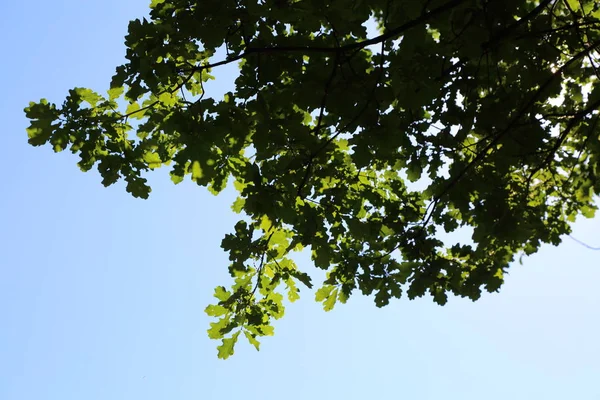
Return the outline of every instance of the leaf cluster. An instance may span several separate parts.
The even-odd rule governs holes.
[[[298,300],[301,285],[311,287],[311,278],[294,263],[292,253],[308,249],[316,267],[327,271],[327,278],[315,296],[327,311],[357,291],[372,296],[379,307],[404,294],[412,299],[429,293],[438,304],[445,304],[449,293],[477,300],[483,291],[498,291],[509,264],[520,254],[533,254],[544,243],[558,244],[578,214],[593,217],[596,207],[592,198],[600,192],[599,86],[600,4],[593,0],[430,0],[424,1],[356,0],[317,1],[313,0],[152,0],[150,18],[131,22],[126,40],[128,62],[118,67],[106,96],[84,88],[72,89],[61,107],[43,100],[27,107],[29,143],[35,146],[51,144],[56,152],[68,149],[80,157],[79,166],[84,172],[96,166],[106,187],[123,178],[131,195],[146,199],[151,191],[144,176],[148,171],[168,165],[175,184],[187,178],[217,194],[233,181],[239,196],[231,208],[243,217],[222,243],[230,258],[231,288],[218,287],[207,314],[215,318],[208,335],[221,341],[219,358],[229,357],[241,332],[258,350],[260,337],[273,334],[272,321],[284,315],[284,302]],[[205,96],[205,85],[214,69],[234,62],[240,67],[231,91],[221,99]],[[452,232],[472,232],[472,241],[453,243]]]

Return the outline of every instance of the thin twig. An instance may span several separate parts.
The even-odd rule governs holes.
[[[595,247],[591,246],[576,238],[571,235],[567,235],[568,237],[577,243],[591,250],[598,251],[600,250],[600,247]]]

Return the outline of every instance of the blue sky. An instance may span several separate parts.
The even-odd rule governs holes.
[[[80,173],[70,153],[53,154],[50,148],[32,148],[26,142],[24,105],[43,96],[60,103],[69,88],[80,85],[103,91],[124,54],[123,38],[129,20],[147,12],[147,0],[55,1],[5,2],[0,7],[5,21],[0,25],[1,71],[0,117],[5,151],[0,160],[0,390],[0,400],[42,400],[290,399],[360,399],[373,398],[442,399],[600,399],[600,325],[599,310],[600,253],[589,250],[567,238],[560,247],[545,246],[540,253],[514,265],[500,294],[484,296],[478,303],[453,298],[445,308],[434,305],[430,299],[396,301],[384,309],[376,309],[370,299],[357,297],[327,314],[312,300],[313,294],[303,290],[303,300],[288,308],[286,317],[276,324],[276,336],[263,341],[260,353],[241,341],[234,357],[226,361],[216,359],[216,343],[205,336],[209,320],[203,312],[215,285],[227,283],[226,258],[218,244],[238,218],[229,209],[232,193],[216,197],[189,183],[173,186],[164,171],[152,174],[153,192],[149,201],[132,199],[120,185],[105,189],[96,173]],[[600,247],[600,220],[577,222],[573,236]]]

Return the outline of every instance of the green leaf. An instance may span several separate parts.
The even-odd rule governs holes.
[[[327,299],[331,294],[334,288],[334,286],[330,285],[325,285],[316,291],[315,295],[315,299],[317,302],[321,302]]]
[[[176,104],[178,100],[176,96],[169,92],[162,92],[158,97],[158,101],[163,105],[167,107],[170,107]]]
[[[300,299],[299,290],[296,288],[288,290],[288,300],[293,303],[299,299]]]
[[[329,311],[333,309],[337,301],[338,290],[335,286],[331,285],[325,285],[317,291],[315,295],[315,299],[319,302],[323,302],[323,307],[325,311]]]
[[[145,153],[144,157],[144,161],[147,163],[150,168],[157,168],[161,166],[162,164],[162,160],[160,159],[160,155],[156,153]]]
[[[574,11],[578,11],[579,10],[581,6],[580,5],[579,0],[567,0],[567,4],[568,3],[570,8]]]
[[[230,356],[234,354],[234,347],[237,341],[240,331],[236,331],[231,338],[226,338],[222,339],[222,344],[217,347],[218,351],[218,358],[222,359],[226,359],[230,357]]]
[[[205,312],[208,316],[217,317],[224,315],[227,313],[227,309],[225,307],[218,305],[210,305],[206,307]]]
[[[143,118],[143,111],[140,111],[140,107],[139,103],[135,102],[131,102],[128,106],[126,110],[126,114],[131,118]]]
[[[221,318],[216,322],[212,322],[210,323],[210,327],[207,331],[210,339],[218,339],[222,338],[224,334],[223,332],[228,325],[230,320],[229,318]]]
[[[231,295],[231,293],[224,288],[226,287],[221,286],[217,286],[215,289],[214,293],[214,297],[221,301],[225,301],[229,299]]]
[[[581,209],[581,211],[582,215],[586,218],[592,218],[595,216],[596,208],[594,207],[587,206],[583,206]]]
[[[235,201],[231,207],[231,208],[234,212],[239,214],[243,209],[245,203],[245,199],[241,197],[238,197]]]
[[[107,92],[110,101],[113,101],[120,97],[121,97],[124,92],[124,87],[120,86],[121,87],[115,87],[108,90]]]
[[[181,175],[176,174],[172,172],[170,174],[171,179],[174,184],[177,184],[181,183],[184,179],[185,178]]]
[[[93,107],[95,107],[100,100],[102,99],[101,96],[89,89],[83,88],[77,88],[76,91],[77,95],[81,96],[81,100],[85,101]]]
[[[324,310],[327,311],[331,311],[334,307],[337,301],[338,291],[336,287],[331,293],[328,297],[323,303]]]
[[[407,177],[411,182],[415,182],[420,179],[422,172],[422,167],[419,161],[413,161],[408,164],[408,167],[406,171],[407,175]]]
[[[294,271],[293,270],[292,275],[306,286],[309,288],[313,287],[310,276],[307,274],[303,272],[298,271]]]
[[[127,182],[126,190],[134,196],[140,198],[147,199],[151,190],[149,185],[146,184],[147,180],[144,178],[133,176],[135,175],[131,175],[125,178]]]
[[[260,332],[262,336],[273,336],[274,334],[274,327],[273,327],[269,325],[264,325],[257,327],[257,328],[259,332]]]
[[[256,339],[256,335],[253,334],[247,331],[244,331],[244,333],[250,344],[254,346],[257,351],[261,350],[260,349],[260,344],[258,340]]]
[[[198,182],[204,175],[203,171],[200,165],[199,161],[193,161],[192,166],[192,180]]]

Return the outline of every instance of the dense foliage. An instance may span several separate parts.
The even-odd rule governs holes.
[[[167,164],[175,184],[188,177],[217,195],[231,182],[240,194],[231,208],[242,216],[233,233],[223,238],[222,247],[229,252],[232,287],[215,289],[216,303],[205,310],[215,319],[208,336],[222,340],[218,356],[228,358],[241,332],[258,349],[257,338],[274,333],[271,322],[284,314],[284,294],[291,302],[299,298],[299,283],[311,287],[311,278],[296,265],[291,254],[309,247],[315,265],[327,271],[327,278],[315,297],[328,311],[358,290],[373,297],[378,307],[405,293],[410,299],[430,293],[436,303],[445,304],[449,293],[477,300],[483,290],[498,291],[508,266],[518,255],[534,253],[542,243],[558,244],[578,214],[591,218],[596,208],[592,197],[600,192],[598,49],[600,44],[600,3],[590,0],[152,0],[150,18],[131,22],[126,40],[127,63],[118,67],[106,96],[82,87],[71,90],[61,106],[42,100],[27,107],[29,142],[35,146],[50,144],[56,152],[68,149],[80,156],[79,167],[85,171],[97,166],[106,187],[123,178],[131,195],[146,199],[151,191],[143,174]],[[231,90],[221,99],[203,95],[212,70],[230,63],[239,65],[239,76],[232,77]]]

